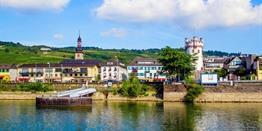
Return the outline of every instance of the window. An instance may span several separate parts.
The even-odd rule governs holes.
[[[138,76],[144,76],[144,73],[139,73]]]
[[[53,69],[51,68],[45,68],[45,71],[48,72],[53,72]]]
[[[143,70],[143,67],[139,67],[139,70]]]
[[[87,68],[80,68],[80,72],[82,73],[87,72]]]
[[[29,71],[29,69],[27,68],[22,68],[22,73],[30,72]]]
[[[62,69],[60,68],[55,68],[55,72],[62,72]]]

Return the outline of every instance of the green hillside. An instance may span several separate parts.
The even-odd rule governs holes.
[[[76,49],[72,47],[62,48],[52,48],[51,47],[52,51],[46,54],[40,51],[40,48],[45,46],[26,46],[19,44],[21,43],[5,42],[0,42],[0,64],[13,64],[34,63],[41,63],[54,62],[58,62],[64,59],[70,59],[74,58],[74,49]],[[84,49],[85,59],[96,59],[102,61],[104,61],[118,57],[118,59],[124,63],[128,63],[132,61],[132,59],[133,59],[138,56],[143,57],[156,57],[159,50],[158,49],[140,50],[128,50],[124,49],[120,50],[114,49],[103,49],[92,47],[85,47]]]
[[[54,48],[50,48],[52,49],[52,51],[46,54],[40,51],[40,48],[44,47],[48,47],[43,45],[41,46],[25,46],[19,43],[9,42],[1,42],[0,40],[0,64],[12,64],[35,63],[41,63],[54,62],[58,62],[64,59],[73,59],[74,57],[75,47]],[[105,49],[94,47],[84,47],[85,60],[86,59],[96,59],[102,61],[113,59],[117,57],[120,61],[126,64],[130,63],[135,57],[150,57],[157,58],[157,55],[160,50],[161,49],[147,49],[143,50],[131,49]],[[229,53],[218,51],[205,51],[204,54],[206,56],[226,56],[235,55],[236,53]],[[182,50],[184,49],[179,48]]]

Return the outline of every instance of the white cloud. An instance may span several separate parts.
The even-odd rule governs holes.
[[[96,13],[97,17],[104,19],[115,21],[130,22],[140,22],[163,21],[170,21],[182,24],[184,24],[193,28],[201,28],[219,26],[223,27],[227,27],[247,25],[262,25],[262,4],[257,5],[253,6],[250,0],[160,0],[104,0],[102,5],[96,9]]]
[[[41,10],[49,10],[47,9],[56,10],[61,10],[71,1],[69,0],[0,0],[0,8],[2,7],[6,7],[18,9],[24,9]]]
[[[125,29],[119,28],[113,28],[109,30],[104,32],[101,32],[101,36],[107,36],[120,37],[118,38],[126,36],[127,33]]]
[[[64,39],[64,35],[60,34],[56,33],[58,34],[54,34],[53,37],[53,38],[57,40],[61,40]]]

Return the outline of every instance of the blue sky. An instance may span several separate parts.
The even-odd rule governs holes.
[[[253,53],[262,54],[262,0],[234,0],[234,2],[226,2],[229,0],[183,0],[163,0],[161,4],[156,0],[73,0],[38,0],[37,3],[33,0],[25,0],[23,4],[16,0],[12,0],[13,2],[6,0],[0,1],[0,40],[18,42],[29,45],[45,45],[57,47],[76,46],[76,40],[80,29],[83,40],[83,46],[94,46],[104,48],[133,48],[137,49],[158,48],[169,46],[176,48],[184,46],[184,37],[200,36],[204,38],[205,44],[205,50],[217,50],[231,52]],[[216,3],[211,1],[219,1]]]

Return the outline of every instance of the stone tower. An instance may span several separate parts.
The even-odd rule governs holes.
[[[196,59],[194,66],[195,64],[195,71],[200,72],[203,70],[203,48],[204,44],[203,43],[203,39],[195,36],[191,39],[185,38],[185,48],[187,53],[197,58]]]
[[[84,55],[82,47],[82,40],[80,36],[80,34],[77,40],[77,46],[75,54],[75,59],[78,60],[83,60],[84,59]]]

